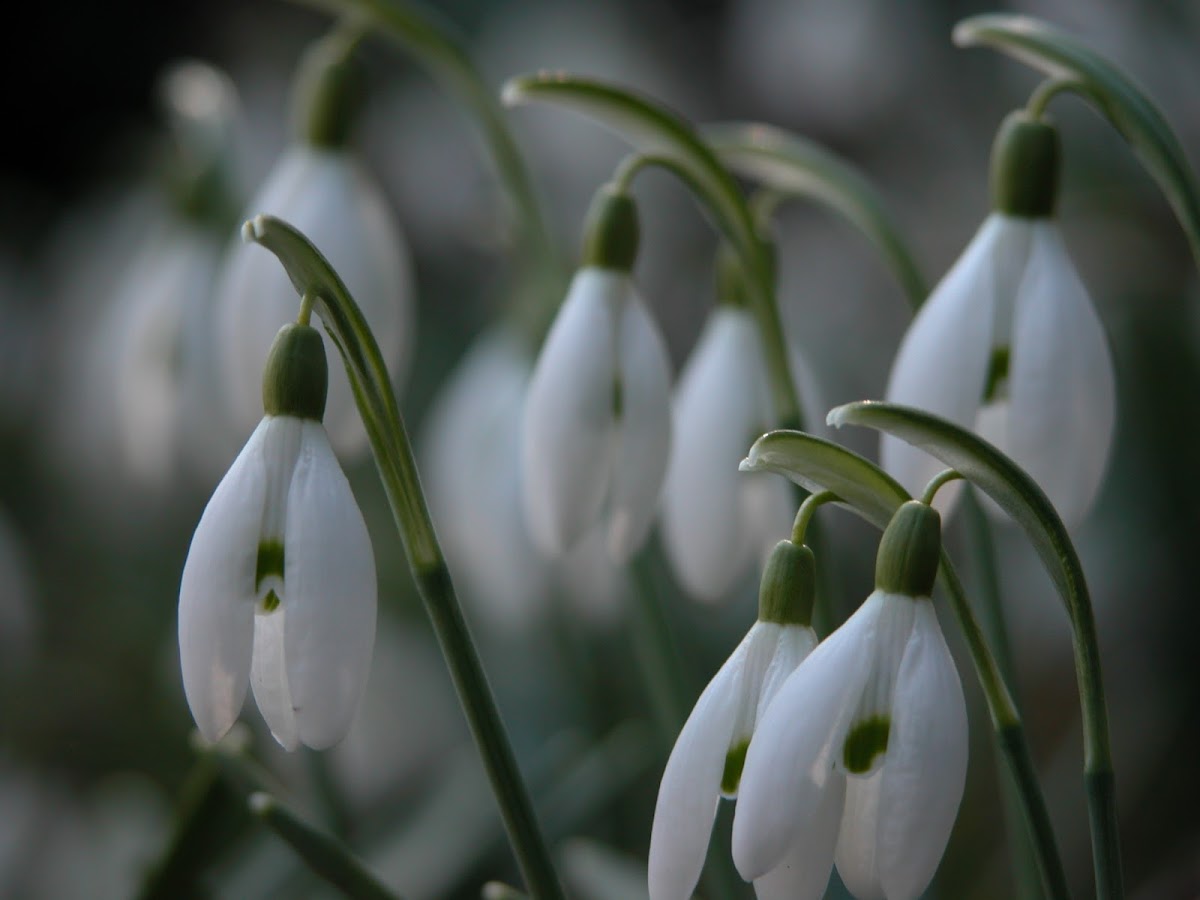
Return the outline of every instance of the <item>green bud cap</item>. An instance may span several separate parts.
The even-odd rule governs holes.
[[[815,557],[807,546],[783,540],[774,547],[765,566],[760,585],[758,620],[784,625],[810,625],[815,595],[816,573]]]
[[[637,255],[639,238],[639,224],[636,206],[632,196],[609,185],[604,185],[597,192],[593,200],[585,222],[582,261],[584,266],[593,266],[627,272],[631,271]]]
[[[279,331],[269,352],[263,378],[263,402],[265,414],[274,416],[281,415],[321,421],[324,413],[328,382],[328,367],[322,338],[316,328],[290,322]]]
[[[995,210],[1013,216],[1025,218],[1046,218],[1053,214],[1056,201],[1060,163],[1060,143],[1057,129],[1045,122],[1034,118],[1024,110],[1009,113],[998,131],[993,146],[991,161],[991,191]]]
[[[314,43],[305,53],[296,76],[293,98],[293,114],[297,136],[314,147],[333,149],[344,148],[365,100],[365,80],[361,66],[352,56],[360,35],[339,30]]]
[[[941,547],[940,516],[936,510],[918,501],[909,501],[899,507],[883,534],[877,555],[875,584],[879,590],[911,597],[927,597],[931,595],[939,564]]]

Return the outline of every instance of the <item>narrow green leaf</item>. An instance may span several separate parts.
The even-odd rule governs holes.
[[[271,795],[263,792],[256,792],[247,799],[251,811],[295,850],[297,854],[312,871],[343,891],[346,896],[363,900],[398,900],[398,896],[381,883],[343,844],[331,836],[314,828]]]
[[[829,412],[828,423],[837,427],[849,424],[869,427],[898,437],[929,453],[982,489],[1024,529],[1069,609],[1086,600],[1087,590],[1080,563],[1066,529],[1050,501],[1037,483],[1005,455],[975,434],[931,414],[911,408],[875,401],[864,401],[838,407]]]
[[[504,87],[502,97],[508,106],[540,101],[554,103],[588,117],[614,131],[642,153],[673,160],[679,168],[671,167],[678,174],[687,173],[683,178],[722,235],[737,252],[749,276],[754,308],[758,316],[777,415],[782,423],[799,424],[803,417],[792,374],[780,318],[775,302],[771,267],[748,207],[736,181],[688,121],[661,104],[634,91],[611,84],[566,73],[541,73],[513,78]]]
[[[1195,260],[1200,266],[1200,187],[1177,138],[1163,115],[1138,86],[1116,66],[1075,37],[1032,17],[1009,15],[980,15],[958,22],[953,33],[954,43],[964,47],[986,45],[1006,53],[1026,64],[1053,77],[1077,83],[1079,92],[1090,101],[1124,138],[1163,191],[1188,237]]]
[[[767,433],[756,440],[738,469],[746,472],[769,471],[784,475],[810,492],[830,491],[857,513],[881,529],[886,527],[896,509],[911,497],[896,481],[868,460],[839,445],[800,431],[778,430]]]
[[[1088,795],[1097,895],[1104,898],[1123,896],[1120,847],[1116,826],[1109,729],[1094,615],[1081,563],[1066,528],[1048,498],[1034,480],[994,446],[961,427],[920,410],[868,400],[838,407],[829,412],[828,423],[838,427],[848,424],[865,426],[893,435],[933,455],[984,491],[1023,528],[1065,603],[1073,628],[1073,645],[1084,732],[1085,771],[1089,786],[1101,786]]]
[[[702,126],[701,134],[723,163],[737,173],[754,180],[780,194],[814,200],[848,220],[877,248],[899,283],[914,311],[920,307],[928,293],[928,287],[910,249],[876,189],[857,169],[817,143],[778,127],[762,123],[728,122]]]

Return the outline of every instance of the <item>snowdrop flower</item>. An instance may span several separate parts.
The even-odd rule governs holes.
[[[301,743],[318,750],[339,742],[351,724],[369,670],[376,615],[376,584],[373,554],[365,523],[320,422],[328,379],[322,338],[314,328],[299,324],[284,326],[271,352],[262,384],[265,415],[209,501],[194,534],[182,575],[179,608],[179,643],[184,686],[189,707],[203,736],[214,742],[227,732],[238,716],[248,684],[274,737],[288,751]]]
[[[798,880],[785,894],[796,899],[822,896],[833,859],[844,883],[856,897],[914,900],[931,881],[945,848],[962,795],[967,765],[967,721],[961,685],[929,598],[938,566],[941,528],[937,511],[913,501],[898,509],[879,546],[875,591],[845,624],[816,648],[784,683],[760,722],[747,752],[732,837],[734,862],[745,879]]]
[[[1113,368],[1104,331],[1087,293],[1067,255],[1057,224],[1051,219],[1057,182],[1058,144],[1054,128],[1015,112],[1000,129],[993,154],[993,189],[995,208],[964,253],[929,297],[904,338],[891,370],[887,400],[922,408],[976,431],[1012,458],[1041,485],[1068,526],[1078,524],[1090,510],[1106,467],[1114,431],[1115,399]],[[910,491],[918,492],[943,465],[899,439],[884,436],[881,453],[884,466]]]
[[[720,796],[736,797],[747,748],[757,739],[755,728],[785,680],[815,647],[818,639],[809,624],[814,593],[815,563],[808,547],[783,540],[771,554],[762,579],[758,620],[702,693],[679,736],[666,765],[659,790],[649,850],[649,891],[651,900],[685,900],[691,896],[701,873]]]
[[[339,273],[365,314],[393,378],[401,372],[412,334],[411,269],[405,241],[380,191],[346,146],[354,104],[347,49],[335,41],[317,45],[302,72],[301,96],[311,83],[319,102],[301,102],[309,115],[301,124],[301,138],[287,151],[247,208],[247,218],[260,213],[274,214],[304,232]],[[286,273],[264,249],[236,242],[230,248],[219,279],[216,323],[217,343],[224,351],[220,366],[232,422],[240,438],[258,421],[258,369],[280,324],[291,318],[296,295]],[[326,424],[333,443],[344,454],[358,453],[366,447],[366,433],[356,412],[349,383],[341,365],[331,370]]]
[[[524,628],[542,611],[551,580],[551,568],[534,546],[525,525],[521,485],[521,418],[525,395],[533,366],[532,354],[520,336],[505,327],[487,332],[472,344],[436,398],[424,430],[421,456],[431,511],[453,570],[462,576],[466,595],[478,599],[479,610],[495,625],[508,631]]]
[[[667,554],[681,583],[694,598],[711,601],[723,597],[751,563],[764,560],[778,534],[788,531],[794,511],[791,485],[783,477],[768,473],[740,473],[738,467],[748,445],[775,422],[758,328],[752,313],[739,301],[740,287],[726,257],[719,264],[719,305],[713,311],[680,376],[673,401],[673,438],[662,503],[662,533]],[[793,355],[792,366],[806,409],[816,409],[812,382],[801,360]]]
[[[634,288],[630,274],[637,247],[637,220],[632,198],[606,186],[593,204],[583,267],[578,271],[546,340],[530,382],[523,422],[522,459],[526,516],[535,543],[545,554],[559,556],[578,543],[589,529],[603,520],[609,555],[617,562],[625,561],[643,544],[652,522],[670,448],[669,361],[662,337]]]

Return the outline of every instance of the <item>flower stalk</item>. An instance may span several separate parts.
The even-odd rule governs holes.
[[[416,585],[433,625],[494,792],[522,873],[533,896],[555,900],[563,894],[529,795],[457,598],[422,492],[413,454],[384,363],[364,318],[335,272],[304,236],[279,219],[261,215],[244,226],[245,239],[262,244],[279,258],[300,294],[312,294],[313,305],[341,353]]]

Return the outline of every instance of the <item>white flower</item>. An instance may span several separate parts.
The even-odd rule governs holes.
[[[990,215],[962,256],[929,297],[906,334],[891,370],[887,400],[925,409],[980,434],[1013,459],[1041,485],[1068,527],[1079,523],[1091,509],[1106,467],[1114,431],[1115,397],[1113,369],[1105,334],[1087,293],[1069,259],[1056,223],[1049,218],[1021,218],[996,212]],[[883,437],[881,453],[883,466],[915,494],[945,465],[897,438]],[[940,494],[948,502],[956,492],[953,486]]]
[[[217,741],[237,719],[249,682],[260,710],[277,741],[289,751],[301,743],[316,749],[332,746],[346,734],[362,694],[370,663],[376,616],[376,584],[373,554],[365,523],[319,421],[290,415],[269,415],[263,418],[210,500],[197,527],[183,571],[179,607],[179,642],[185,693],[195,721],[207,740]]]
[[[775,896],[820,897],[824,891],[833,855],[843,881],[856,897],[910,900],[920,895],[936,871],[952,827],[963,790],[967,759],[967,724],[961,685],[929,598],[876,590],[853,616],[809,656],[786,681],[761,720],[746,757],[733,830],[733,858],[742,877],[764,880]]]
[[[760,561],[790,525],[795,511],[791,485],[780,476],[766,473],[741,474],[737,466],[754,439],[773,425],[774,416],[756,321],[747,309],[726,305],[716,306],[681,374],[675,393],[672,449],[663,492],[662,531],[666,552],[680,581],[690,594],[705,601],[721,598],[752,561]],[[794,354],[791,363],[807,409],[814,409],[811,381],[803,364]]]
[[[642,545],[652,522],[670,448],[669,361],[661,335],[634,289],[629,271],[587,265],[577,273],[545,343],[530,382],[523,422],[522,458],[526,515],[534,541],[545,554],[560,555],[575,545],[591,527],[604,519],[609,555],[621,563]]]
[[[737,797],[740,767],[758,722],[784,681],[816,645],[816,635],[809,626],[757,621],[702,693],[677,740],[665,768],[659,790],[649,850],[649,891],[651,900],[685,900],[690,897],[700,877],[720,796]]]
[[[248,217],[262,213],[275,215],[302,231],[331,263],[362,310],[394,380],[404,369],[412,330],[411,269],[405,241],[379,190],[348,151],[297,143],[283,157],[247,209]],[[261,364],[280,325],[295,317],[299,301],[285,271],[264,248],[239,243],[231,247],[218,282],[216,325],[218,346],[224,350],[221,365],[230,412],[239,437],[251,430],[261,411],[259,403]],[[366,446],[366,435],[355,409],[352,393],[342,365],[331,366],[326,425],[332,441],[341,453],[357,453]]]
[[[527,625],[542,611],[551,578],[550,568],[535,548],[525,527],[520,474],[521,418],[525,395],[533,366],[532,356],[519,337],[507,329],[494,329],[475,341],[439,392],[423,432],[422,459],[430,507],[452,569],[463,578],[465,594],[479,600],[478,607],[495,625],[511,631]]]

